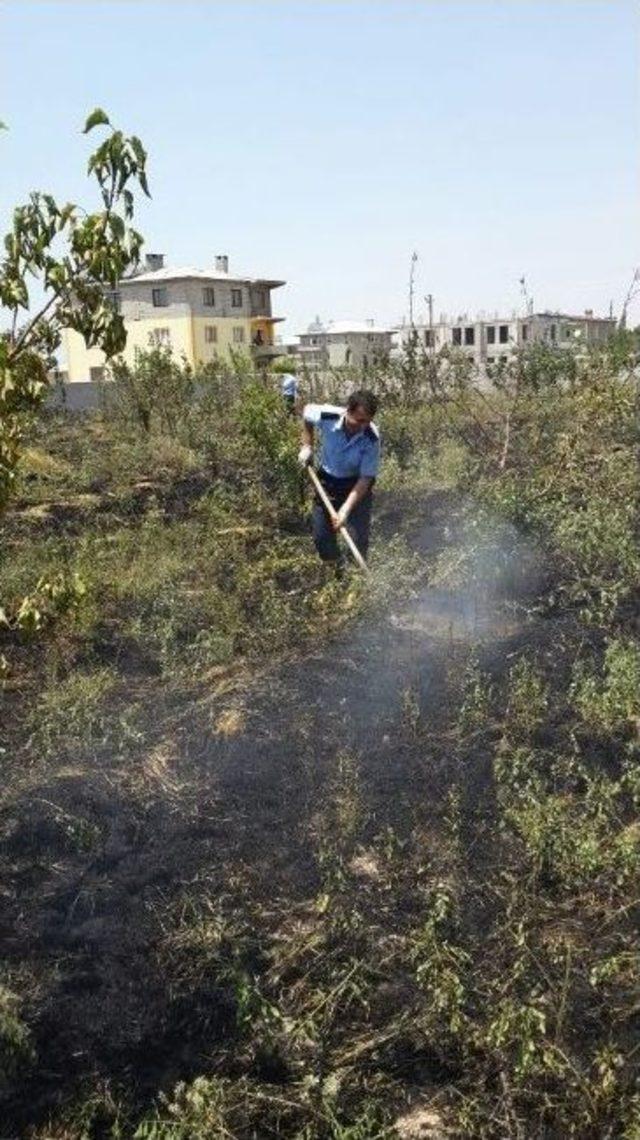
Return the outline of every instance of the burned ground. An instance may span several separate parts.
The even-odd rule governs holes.
[[[329,645],[256,671],[224,669],[190,692],[159,699],[159,681],[136,678],[148,714],[144,736],[129,752],[113,758],[102,750],[85,764],[26,774],[16,792],[5,792],[1,821],[4,893],[3,946],[7,973],[28,979],[26,1012],[37,1060],[4,1086],[2,1136],[19,1136],[76,1102],[88,1087],[107,1087],[139,1111],[159,1092],[207,1071],[285,1086],[298,1078],[300,1061],[279,1046],[247,1048],[239,1028],[237,978],[245,975],[270,992],[295,989],[301,979],[278,964],[288,943],[312,939],[325,919],[317,900],[337,888],[327,885],[331,861],[339,863],[341,908],[360,912],[362,927],[344,939],[369,975],[363,1008],[338,1010],[329,1034],[335,1054],[362,1051],[362,1081],[384,1076],[398,1109],[417,1088],[445,1086],[457,1077],[455,1057],[419,1041],[410,1024],[417,993],[410,963],[375,964],[390,939],[418,924],[425,904],[418,887],[421,868],[438,863],[447,791],[451,783],[451,706],[473,645],[487,670],[503,671],[517,645],[540,634],[524,615],[538,582],[519,582],[518,596],[497,596],[487,580],[465,594],[439,587],[359,619]],[[491,796],[491,757],[480,740],[465,772],[461,818],[475,875],[487,834],[486,796]],[[438,492],[413,505],[412,543],[433,558],[455,523],[457,500]],[[225,933],[198,945],[197,925],[215,920]],[[477,930],[484,917],[470,880],[468,920]],[[388,528],[407,505],[388,498],[380,515]],[[384,842],[393,848],[384,865]]]
[[[0,549],[4,618],[0,630],[4,779],[0,810],[3,891],[0,990],[0,1136],[33,1140],[405,1140],[457,1136],[477,1140],[636,1140],[640,1126],[637,1095],[640,650],[637,645],[636,373],[623,384],[616,358],[585,360],[583,374],[555,382],[562,360],[535,355],[515,360],[499,393],[478,392],[444,361],[452,398],[434,399],[437,378],[427,359],[421,399],[390,397],[384,424],[387,452],[377,508],[371,580],[327,576],[308,540],[295,429],[275,393],[250,378],[213,389],[209,418],[188,406],[174,433],[142,432],[132,419],[43,422],[31,439]]]

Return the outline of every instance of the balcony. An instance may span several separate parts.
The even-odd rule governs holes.
[[[274,358],[278,356],[283,355],[284,351],[282,347],[266,340],[259,340],[254,336],[251,343],[252,354],[256,360],[266,361]]]
[[[251,347],[253,355],[257,359],[267,359],[280,354],[280,350],[274,343],[272,330],[261,327],[253,330],[251,338]]]
[[[251,349],[255,359],[265,361],[283,354],[282,348],[274,343],[273,326],[276,321],[284,318],[260,317],[252,319]]]

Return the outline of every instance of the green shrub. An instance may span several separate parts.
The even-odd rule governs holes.
[[[244,391],[239,420],[241,433],[252,451],[263,480],[268,491],[276,496],[283,506],[295,512],[300,509],[302,478],[297,460],[298,441],[295,428],[278,391],[255,382]]]

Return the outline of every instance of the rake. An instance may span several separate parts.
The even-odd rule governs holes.
[[[337,514],[316,472],[311,466],[307,466],[307,471],[317,493],[329,515],[332,521],[336,520]],[[346,524],[339,528],[338,534],[341,534],[359,568],[367,575],[370,573],[369,569],[364,559],[346,526]]]

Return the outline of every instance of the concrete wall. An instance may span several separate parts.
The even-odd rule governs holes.
[[[51,389],[45,404],[50,408],[58,410],[66,410],[72,412],[81,412],[95,409],[100,406],[100,392],[98,383],[87,383],[77,382],[58,385]]]

